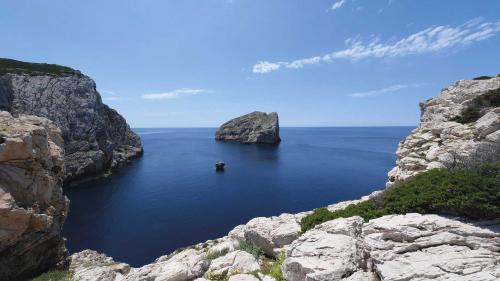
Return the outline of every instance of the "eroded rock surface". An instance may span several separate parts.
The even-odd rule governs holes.
[[[442,90],[440,95],[420,104],[421,108],[421,116],[420,125],[404,140],[400,143],[396,153],[397,157],[396,166],[389,173],[388,187],[405,180],[423,171],[436,168],[452,168],[458,166],[470,166],[487,161],[500,160],[500,107],[485,106],[480,108],[480,118],[476,121],[464,124],[453,121],[455,116],[459,116],[474,103],[474,99],[488,91],[500,88],[500,76],[486,80],[460,80],[453,85]]]
[[[298,238],[301,230],[299,222],[295,216],[290,214],[284,214],[280,216],[268,218],[262,217],[251,219],[244,228],[244,236],[247,241],[255,245],[264,251],[268,256],[275,256],[276,252],[280,249]]]
[[[39,117],[22,115],[15,119],[7,111],[0,111],[0,280],[16,280],[20,278],[30,277],[52,267],[62,266],[66,262],[67,254],[64,244],[64,240],[60,233],[67,214],[69,201],[62,193],[62,187],[64,172],[64,158],[63,141],[60,130],[50,120]]]
[[[279,123],[278,114],[274,112],[269,114],[262,112],[258,112],[256,111],[231,120],[220,126],[215,135],[216,140],[235,141],[245,143],[264,143],[273,144],[278,143],[281,141],[279,133]]]
[[[282,266],[282,270],[287,281],[319,280],[339,280],[365,267],[364,263],[365,261],[362,243],[360,238],[362,222],[360,216],[346,219],[340,219],[320,225],[304,234],[287,247],[286,258]]]
[[[92,79],[76,71],[58,75],[51,75],[42,73],[28,74],[16,73],[0,75],[0,109],[7,110],[14,116],[26,114],[45,117],[51,120],[62,130],[65,152],[66,179],[69,181],[101,173],[125,163],[130,159],[142,154],[142,145],[139,137],[131,130],[123,117],[114,110],[102,103],[101,97],[97,91],[95,83]]]

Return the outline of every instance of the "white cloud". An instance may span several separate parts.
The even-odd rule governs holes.
[[[280,63],[271,63],[267,61],[261,61],[259,62],[253,66],[253,72],[256,73],[268,73],[279,69],[280,67]]]
[[[328,9],[332,11],[333,11],[338,9],[342,7],[346,2],[346,0],[340,0],[336,2]]]
[[[377,37],[366,43],[358,38],[353,38],[346,40],[347,48],[324,55],[300,59],[288,62],[276,62],[262,61],[253,66],[253,73],[268,73],[282,68],[297,69],[303,68],[305,65],[318,64],[322,62],[331,62],[341,59],[347,59],[355,62],[363,59],[372,58],[400,57],[410,55],[416,55],[437,52],[455,47],[462,46],[487,39],[493,36],[500,31],[500,20],[488,22],[478,18],[457,26],[432,26],[421,31],[417,32],[395,42],[391,41],[383,42]]]
[[[153,93],[141,95],[143,99],[152,100],[156,100],[173,99],[177,98],[181,96],[186,96],[195,95],[206,92],[208,91],[201,89],[181,88],[183,89],[180,89],[168,92],[158,93]]]
[[[384,88],[380,89],[353,93],[346,95],[354,98],[361,98],[373,96],[377,96],[389,93],[391,93],[410,88],[415,88],[421,86],[425,84],[396,84],[398,85],[394,85]]]

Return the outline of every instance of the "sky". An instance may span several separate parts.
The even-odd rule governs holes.
[[[458,80],[500,74],[500,0],[459,1],[455,0],[167,0],[103,0],[67,1],[0,0],[0,29],[1,33],[0,56],[24,61],[54,63],[75,68],[94,79],[105,103],[118,110],[133,127],[216,127],[230,119],[253,111],[278,112],[281,126],[417,126],[419,118],[419,102],[439,94],[440,90]]]

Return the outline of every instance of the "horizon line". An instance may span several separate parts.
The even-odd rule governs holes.
[[[418,125],[371,125],[373,126],[367,125],[354,125],[350,126],[346,125],[338,125],[336,126],[280,126],[280,128],[373,128],[380,127],[378,128],[387,127],[418,127]],[[182,127],[178,126],[180,127],[130,127],[133,129],[205,129],[218,128],[221,126],[195,126],[191,127],[191,126]]]

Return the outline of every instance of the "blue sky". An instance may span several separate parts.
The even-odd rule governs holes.
[[[441,89],[457,80],[500,73],[500,0],[461,1],[451,0],[210,0],[75,1],[61,0],[44,1],[0,0],[0,26],[2,37],[0,56],[28,61],[56,63],[79,69],[94,79],[105,103],[121,112],[133,127],[214,127],[231,118],[256,110],[279,113],[281,126],[372,126],[417,125],[419,116],[418,102],[439,94]]]

